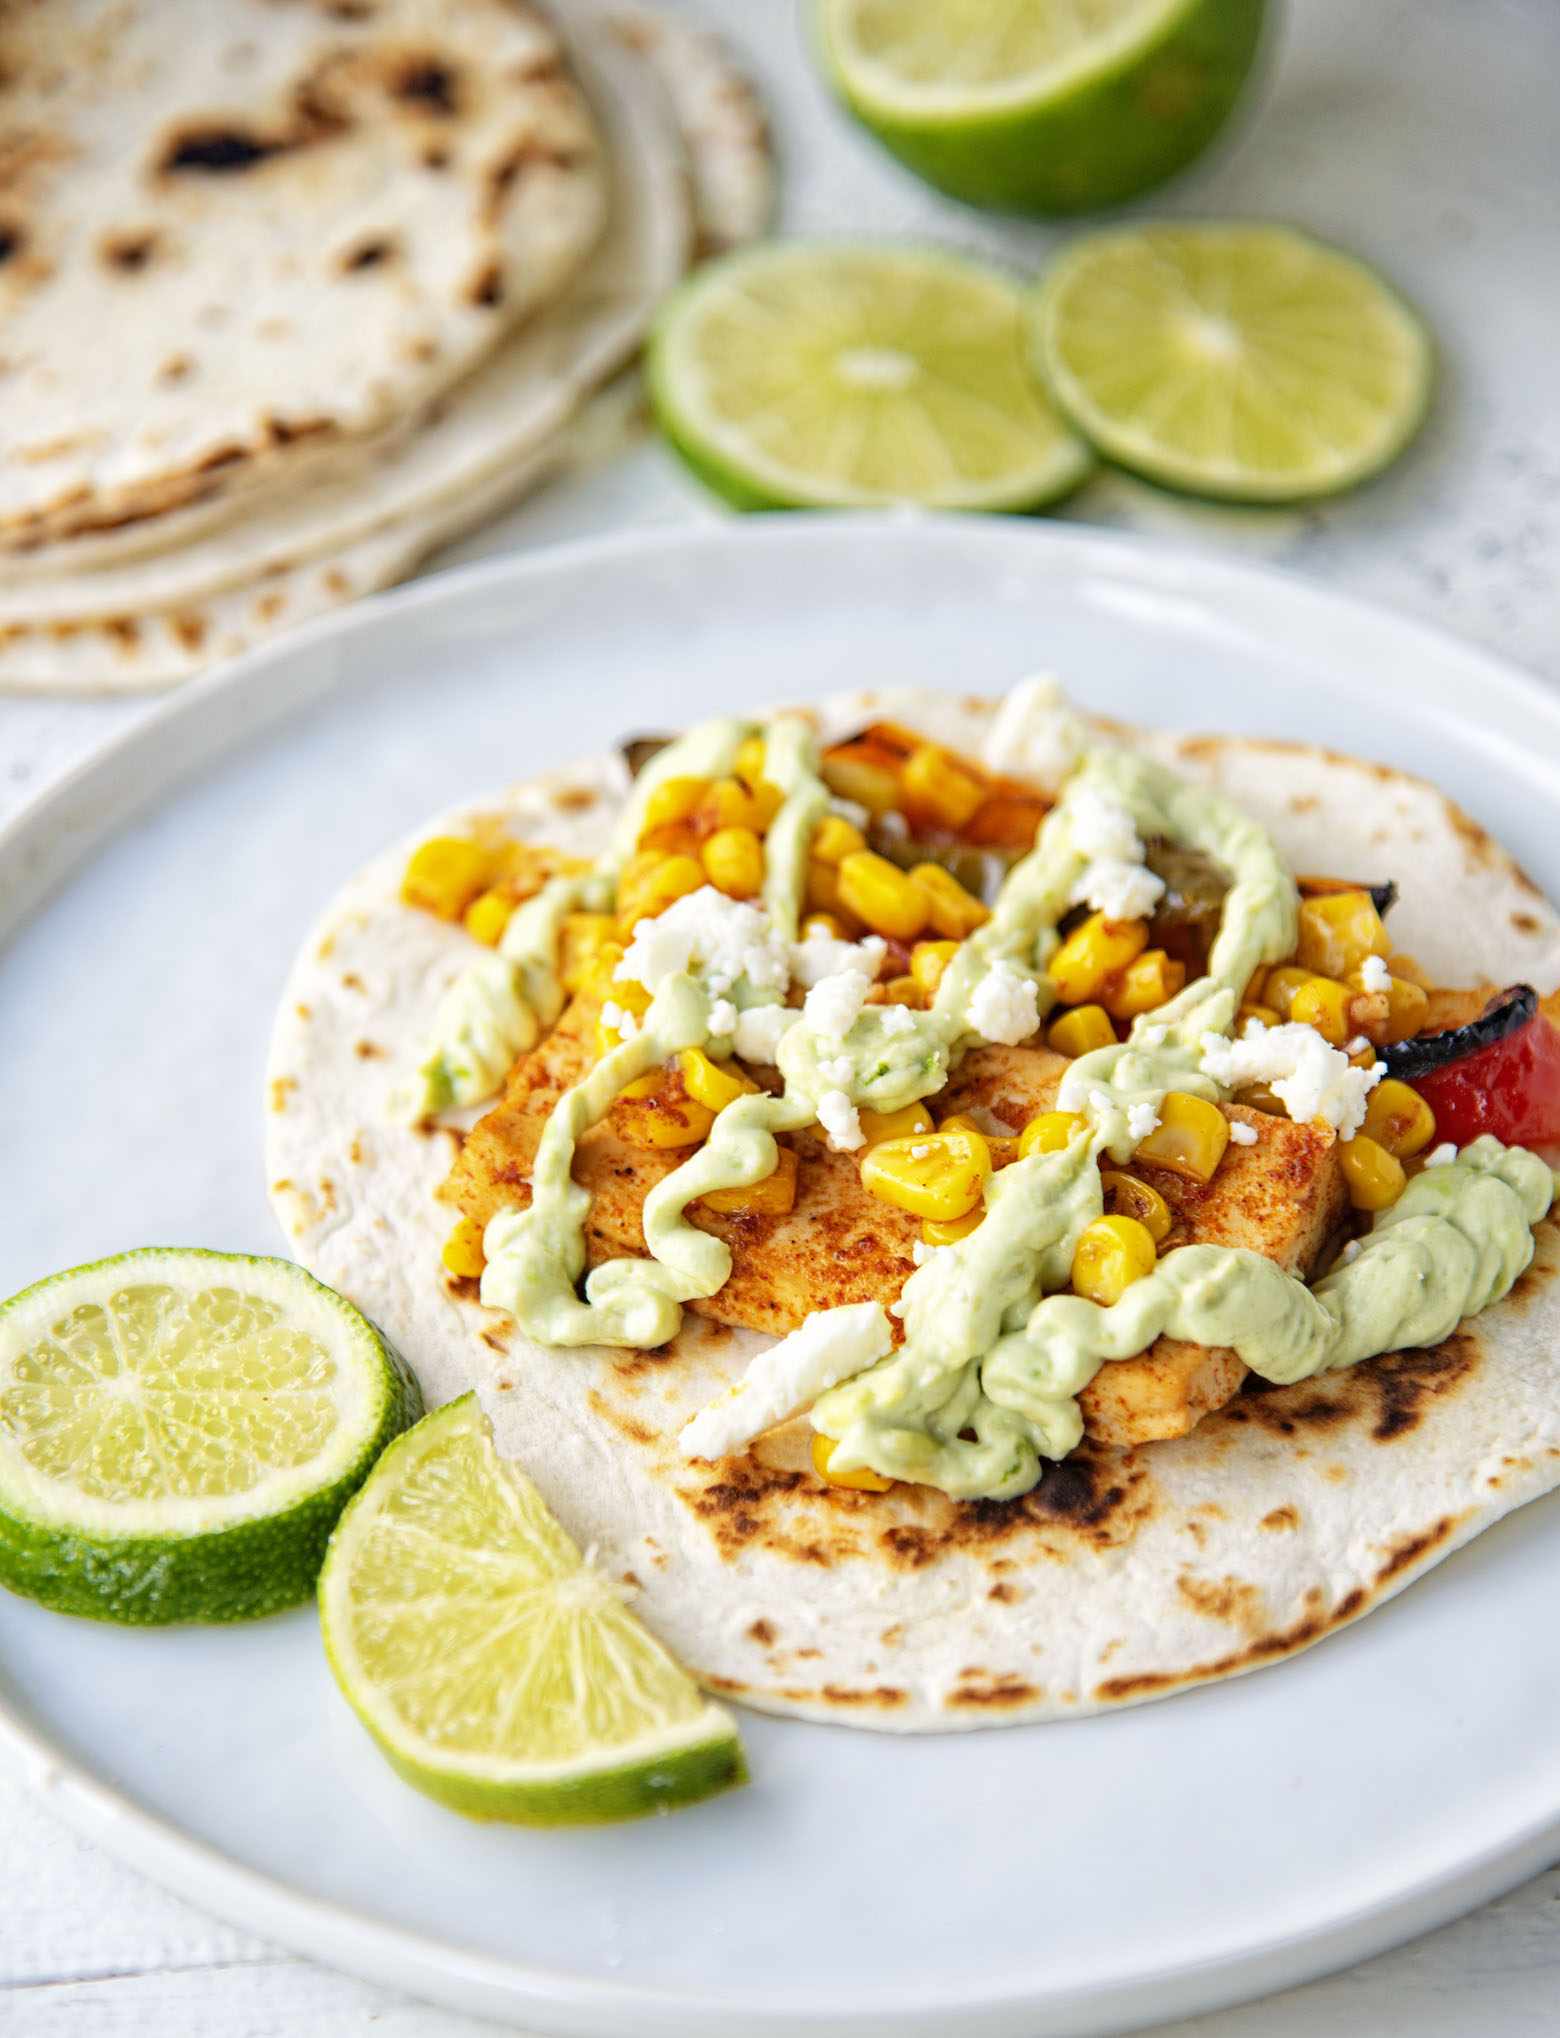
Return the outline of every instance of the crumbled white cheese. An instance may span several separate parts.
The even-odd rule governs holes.
[[[853,1059],[849,1055],[828,1059],[820,1059],[817,1066],[820,1074],[834,1088],[847,1088],[856,1072]]]
[[[713,994],[722,996],[743,980],[757,989],[785,990],[790,976],[789,947],[775,936],[765,913],[752,904],[730,900],[709,885],[679,899],[656,918],[639,921],[627,952],[614,973],[617,980],[637,981],[653,994],[667,977],[681,971],[695,971]]]
[[[1338,1265],[1349,1265],[1357,1258],[1361,1250],[1362,1242],[1358,1239],[1352,1239],[1345,1244],[1338,1256]]]
[[[888,1305],[888,1313],[897,1319],[902,1319],[906,1312],[906,1305],[902,1297]]]
[[[854,1151],[866,1143],[857,1112],[844,1088],[828,1090],[819,1097],[816,1108],[818,1121],[828,1135],[831,1146],[840,1151]]]
[[[1133,863],[1142,861],[1142,848],[1133,818],[1125,807],[1108,799],[1095,787],[1081,783],[1070,793],[1066,807],[1067,821],[1074,848],[1086,860],[1107,859]]]
[[[929,1263],[939,1255],[953,1250],[948,1246],[930,1244],[922,1240],[915,1240],[912,1245],[912,1256],[915,1265],[919,1268]]]
[[[1322,1119],[1344,1139],[1352,1137],[1364,1120],[1367,1096],[1385,1072],[1379,1065],[1370,1069],[1353,1067],[1344,1053],[1328,1045],[1314,1028],[1295,1022],[1264,1030],[1250,1026],[1239,1042],[1210,1031],[1201,1034],[1202,1071],[1229,1089],[1248,1083],[1268,1083],[1296,1123]]]
[[[880,937],[870,936],[857,944],[816,932],[792,946],[790,953],[790,973],[803,988],[810,988],[827,977],[848,971],[862,975],[869,981],[876,981],[886,954],[886,944]]]
[[[1128,1131],[1134,1141],[1141,1141],[1160,1125],[1160,1117],[1153,1105],[1145,1101],[1130,1105],[1127,1114]]]
[[[621,1040],[628,1041],[635,1037],[639,1029],[637,1020],[633,1014],[609,1000],[601,1008],[600,1018],[602,1026],[609,1032],[616,1032]]]
[[[1385,992],[1389,990],[1392,982],[1390,971],[1384,959],[1373,954],[1366,957],[1360,967],[1360,978],[1363,989],[1370,993]]]
[[[1424,1165],[1428,1168],[1440,1167],[1455,1161],[1458,1150],[1453,1142],[1445,1142],[1433,1149],[1426,1158]]]
[[[799,1011],[780,1004],[760,1006],[739,1012],[733,1034],[734,1051],[744,1060],[773,1064],[782,1035],[803,1016]]]
[[[1112,859],[1098,859],[1088,864],[1069,895],[1073,904],[1083,903],[1115,922],[1148,918],[1164,895],[1164,882],[1141,864]]]
[[[907,1006],[891,1004],[881,1010],[881,1022],[884,1033],[891,1037],[913,1033],[916,1029],[915,1016]]]
[[[1090,1106],[1097,1114],[1104,1115],[1109,1113],[1113,1107],[1112,1100],[1106,1091],[1096,1088],[1089,1090],[1087,1100]]]
[[[727,1037],[733,1034],[737,1026],[739,1014],[736,1005],[729,1000],[721,998],[714,1001],[710,1009],[709,1025],[711,1034],[717,1037]]]
[[[809,1405],[824,1391],[875,1363],[892,1349],[892,1336],[880,1303],[872,1301],[814,1313],[798,1329],[755,1358],[743,1379],[725,1395],[692,1418],[679,1435],[682,1452],[688,1458],[717,1459],[742,1446],[759,1434]]]
[[[1229,1136],[1231,1143],[1241,1146],[1252,1146],[1258,1142],[1258,1134],[1255,1128],[1241,1121],[1231,1120],[1229,1127]]]
[[[936,1149],[932,1142],[913,1144],[910,1149],[910,1158],[918,1160],[922,1159],[934,1153]]]
[[[843,1040],[863,1007],[871,984],[869,979],[852,968],[821,979],[808,991],[803,1010],[806,1021],[818,1035],[828,1039]]]
[[[1035,983],[1023,976],[1006,959],[998,958],[975,988],[970,1001],[969,1014],[972,1027],[985,1041],[1014,1045],[1028,1038],[1037,1030],[1040,1023]]]
[[[1367,1036],[1361,1034],[1353,1037],[1345,1043],[1345,1052],[1351,1056],[1362,1052],[1372,1045]]]
[[[1169,1036],[1169,1027],[1159,1024],[1150,1024],[1138,1030],[1136,1037],[1141,1046],[1156,1047],[1163,1045]]]
[[[1029,779],[1048,792],[1054,792],[1077,765],[1089,740],[1088,728],[1072,710],[1057,679],[1049,674],[1033,676],[1013,688],[1002,702],[984,745],[983,759],[990,770]]]

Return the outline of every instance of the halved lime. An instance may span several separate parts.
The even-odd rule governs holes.
[[[0,1582],[59,1611],[137,1624],[233,1620],[264,1615],[309,1598],[334,1521],[389,1439],[422,1410],[417,1385],[366,1318],[290,1261],[151,1247],[53,1276],[0,1306]]]
[[[1421,318],[1362,262],[1293,228],[1257,223],[1166,223],[1114,230],[1079,240],[1060,257],[1035,290],[1030,325],[1033,358],[1059,405],[1106,458],[1173,489],[1234,501],[1280,503],[1320,497],[1351,487],[1382,469],[1402,451],[1424,418],[1433,382],[1433,349]]]
[[[740,508],[841,507],[915,504],[954,510],[1037,509],[1075,488],[1093,466],[1088,449],[1058,418],[1024,363],[1021,292],[1002,275],[952,256],[917,248],[774,242],[745,250],[699,269],[664,308],[650,343],[647,379],[659,422],[676,449],[707,483]]]
[[[825,64],[840,95],[865,126],[910,168],[949,194],[983,206],[1046,215],[1071,213],[1117,204],[1156,186],[1202,152],[1228,117],[1252,66],[1263,26],[1264,0],[818,0]]]
[[[625,1606],[621,1594],[569,1540],[520,1470],[500,1457],[474,1394],[441,1407],[393,1445],[340,1520],[321,1576],[319,1594],[326,1650],[343,1692],[399,1774],[432,1797],[470,1816],[543,1825],[616,1821],[687,1803],[746,1780],[741,1747],[729,1714],[709,1701]]]

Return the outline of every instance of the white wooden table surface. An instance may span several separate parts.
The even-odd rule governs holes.
[[[1266,90],[1231,145],[1175,188],[1165,210],[1285,216],[1356,247],[1392,272],[1427,311],[1442,346],[1442,396],[1427,436],[1401,469],[1374,488],[1320,512],[1235,514],[1169,502],[1121,480],[1094,483],[1068,514],[1270,560],[1419,615],[1560,681],[1560,7],[1554,0],[1292,0]],[[13,1787],[0,1782],[0,2035],[9,2038],[318,2038],[367,2030],[403,2038],[457,2038],[490,2028],[341,1977],[202,1917],[80,1841]],[[1179,2038],[1544,2038],[1560,2029],[1560,1869],[1469,1918],[1364,1966],[1278,1998],[1173,2027]],[[1032,264],[1060,237],[1048,230],[976,218],[922,190],[833,113],[810,72],[793,0],[686,0],[745,50],[772,100],[784,164],[786,225],[807,231],[919,232]],[[652,446],[552,492],[460,549],[463,558],[617,525],[717,514]],[[0,819],[146,710],[141,704],[0,702]]]

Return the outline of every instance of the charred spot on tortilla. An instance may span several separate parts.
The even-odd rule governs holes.
[[[457,111],[459,82],[451,66],[430,55],[413,55],[408,57],[393,76],[392,89],[397,99],[423,113],[441,117],[451,116]]]
[[[354,274],[382,266],[392,261],[397,252],[398,244],[394,235],[374,235],[357,244],[343,255],[339,265],[343,274]]]

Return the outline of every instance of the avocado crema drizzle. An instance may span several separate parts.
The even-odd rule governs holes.
[[[1253,1250],[1197,1245],[1175,1249],[1109,1307],[1066,1293],[1079,1234],[1104,1210],[1099,1155],[1130,1161],[1129,1109],[1176,1090],[1216,1101],[1229,1093],[1202,1069],[1204,1034],[1226,1035],[1253,970],[1294,951],[1298,890],[1269,834],[1223,798],[1120,746],[1088,742],[1030,851],[1009,873],[986,924],[962,943],[927,1011],[865,1006],[840,1042],[797,1017],[776,1050],[785,1093],[744,1095],[719,1112],[705,1145],[648,1194],[642,1218],[651,1259],[617,1258],[585,1274],[588,1192],[570,1176],[575,1146],[628,1084],[688,1046],[730,1054],[731,1041],[710,1038],[712,995],[687,971],[663,981],[639,1030],[558,1101],[536,1150],[529,1210],[497,1214],[486,1228],[482,1303],[509,1312],[539,1344],[659,1347],[678,1332],[684,1302],[717,1293],[732,1271],[729,1247],[685,1221],[686,1204],[710,1190],[754,1185],[778,1165],[774,1134],[812,1125],[823,1093],[844,1087],[852,1104],[886,1114],[936,1093],[979,1034],[970,1023],[971,998],[993,964],[1005,961],[1035,984],[1042,1017],[1056,999],[1045,969],[1086,859],[1074,843],[1069,811],[1086,790],[1128,811],[1141,838],[1164,836],[1205,855],[1231,880],[1206,975],[1133,1025],[1129,1038],[1074,1061],[1060,1101],[1081,1116],[1066,1149],[1022,1158],[988,1177],[980,1226],[921,1265],[902,1289],[903,1344],[815,1401],[812,1426],[836,1441],[830,1471],[865,1469],[967,1498],[1014,1498],[1037,1483],[1041,1458],[1062,1459],[1083,1436],[1077,1397],[1104,1362],[1139,1355],[1161,1336],[1231,1349],[1259,1376],[1282,1385],[1400,1347],[1432,1344],[1507,1292],[1533,1255],[1532,1228],[1551,1206],[1555,1176],[1537,1156],[1484,1136],[1448,1164],[1420,1173],[1359,1246],[1313,1288]],[[763,904],[779,937],[795,940],[809,836],[829,803],[811,730],[797,717],[762,726],[721,719],[697,726],[646,765],[609,851],[588,875],[555,879],[513,916],[500,949],[454,987],[439,1018],[440,1044],[422,1072],[424,1110],[481,1099],[562,1009],[555,957],[563,914],[582,903],[606,911],[655,787],[669,776],[728,774],[745,737],[764,736],[766,776],[784,796],[767,838]],[[780,1002],[782,993],[741,983],[729,995],[739,1006]]]

